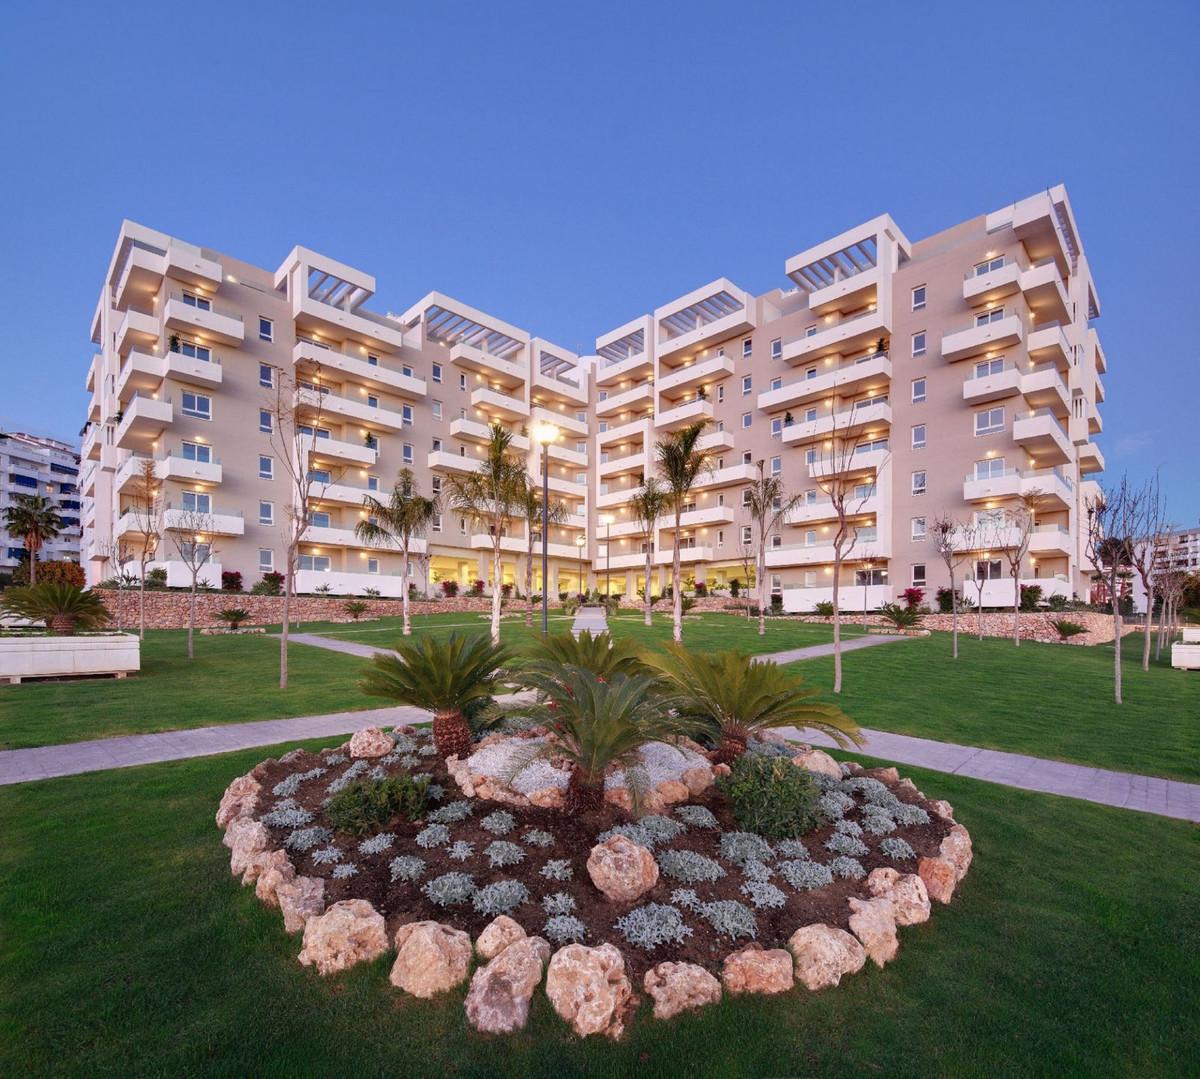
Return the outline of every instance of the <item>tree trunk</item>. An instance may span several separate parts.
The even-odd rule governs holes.
[[[841,621],[841,614],[839,601],[840,581],[840,570],[842,562],[841,548],[835,545],[835,554],[833,572],[834,577],[832,589],[833,618],[834,694],[840,694],[842,687]]]
[[[577,765],[572,769],[567,788],[565,810],[568,815],[593,812],[597,812],[604,807],[604,784],[592,782]]]
[[[950,584],[952,607],[952,658],[957,659],[959,655],[958,644],[958,622],[957,599],[953,570],[950,575]]]
[[[493,584],[491,630],[491,639],[494,644],[500,643],[501,587],[501,537],[499,528],[497,528],[497,534],[494,545],[493,558]]]
[[[138,607],[139,625],[139,639],[144,641],[145,629],[145,608],[144,604],[145,588],[145,580],[147,569],[147,564],[143,561],[141,577],[139,584],[139,603]]]
[[[533,551],[532,532],[529,528],[529,540],[527,550],[527,558],[525,570],[526,598],[526,616],[525,623],[527,628],[532,628],[533,622],[533,595],[532,591],[533,571]],[[547,582],[542,581],[544,591]]]
[[[1020,585],[1018,573],[1014,573],[1013,577],[1014,583],[1014,604],[1013,613],[1014,617],[1013,630],[1014,645],[1019,647],[1020,641],[1020,624],[1019,620],[1020,608]]]
[[[1120,603],[1117,590],[1118,584],[1116,572],[1112,573],[1110,581],[1110,597],[1112,605],[1114,630],[1114,699],[1116,704],[1122,704],[1121,634],[1121,624]]]
[[[644,621],[646,626],[652,626],[652,584],[651,580],[653,571],[653,538],[648,538],[646,557],[644,599]],[[652,530],[648,535],[652,537]]]
[[[747,740],[736,732],[726,730],[718,747],[713,756],[714,763],[731,764],[746,752]]]
[[[1147,594],[1144,633],[1142,667],[1144,671],[1149,671],[1154,600],[1153,588],[1151,584],[1146,590]]]
[[[978,638],[981,642],[983,638],[982,617],[983,619],[982,596],[983,586],[982,582],[977,582],[977,630]]]
[[[681,524],[681,509],[675,508],[675,522],[673,552],[673,639],[675,643],[682,643],[682,610],[681,567],[680,549],[679,545]]]
[[[473,740],[470,726],[462,712],[452,711],[450,712],[435,712],[433,719],[432,728],[435,747],[439,755],[444,759],[454,755],[463,761],[471,755]]]
[[[35,541],[31,540],[28,543],[30,559],[29,558],[30,566],[30,587],[36,586],[36,569],[38,546]]]
[[[288,646],[290,605],[293,576],[290,568],[294,561],[289,551],[288,568],[285,576],[280,644],[280,675],[279,688],[285,691],[288,687]]]
[[[764,545],[761,541],[756,566],[759,582],[759,620],[758,632],[760,636],[765,635],[765,612],[767,600],[765,565],[765,552]]]
[[[402,549],[402,607],[403,623],[402,636],[408,636],[412,633],[409,590],[409,569],[410,565],[408,543],[406,539]]]
[[[192,585],[189,602],[188,626],[187,639],[187,656],[190,660],[194,658],[194,630],[196,605],[197,575],[194,571],[192,579]]]

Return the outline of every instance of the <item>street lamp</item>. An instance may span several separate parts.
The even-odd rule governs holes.
[[[581,534],[577,536],[575,541],[578,552],[578,592],[583,592],[583,554],[586,541],[585,536]]]
[[[605,526],[606,532],[605,572],[606,576],[606,602],[610,597],[611,578],[610,573],[611,547],[610,542],[610,529],[614,519],[611,514],[605,514],[602,518],[602,522]]]
[[[864,630],[867,626],[867,605],[868,587],[870,582],[873,565],[869,558],[864,560],[863,569],[864,605],[862,620]]]
[[[542,448],[542,525],[541,529],[542,561],[541,583],[542,587],[542,636],[548,635],[548,446],[560,436],[558,426],[548,422],[540,421],[533,424],[532,433],[534,439]]]

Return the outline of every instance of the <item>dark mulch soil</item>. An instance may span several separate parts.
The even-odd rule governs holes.
[[[498,880],[517,879],[527,886],[532,900],[509,913],[532,935],[539,934],[548,917],[540,906],[543,896],[565,891],[576,899],[574,914],[588,929],[583,943],[593,946],[608,940],[620,949],[637,984],[645,970],[664,960],[690,961],[718,971],[725,956],[750,942],[719,936],[699,914],[684,911],[684,920],[694,931],[680,944],[667,944],[648,952],[629,944],[614,924],[632,908],[649,903],[669,903],[672,890],[691,887],[703,901],[735,899],[754,911],[759,942],[764,948],[783,947],[796,928],[816,921],[847,928],[849,896],[867,894],[864,881],[837,879],[821,889],[798,892],[776,874],[770,881],[788,897],[784,907],[757,909],[739,889],[746,879],[738,867],[718,857],[720,831],[740,831],[727,802],[712,788],[689,804],[705,805],[720,821],[720,830],[691,828],[654,849],[693,850],[719,860],[728,874],[714,883],[685,884],[661,873],[657,886],[634,904],[611,903],[592,885],[585,864],[598,834],[633,817],[612,805],[591,816],[571,816],[557,810],[515,807],[478,798],[472,817],[450,825],[451,841],[464,840],[474,845],[474,854],[464,862],[449,858],[446,847],[423,849],[412,840],[426,823],[396,818],[378,830],[396,835],[389,850],[369,856],[357,851],[362,838],[336,832],[331,842],[343,851],[343,862],[355,862],[359,873],[347,879],[333,879],[334,864],[314,864],[312,852],[288,851],[298,874],[326,878],[326,903],[355,898],[367,899],[385,916],[390,936],[403,923],[431,919],[466,930],[474,939],[493,917],[476,913],[470,904],[441,908],[424,897],[422,885],[445,872],[470,873],[479,888]],[[263,786],[260,815],[274,805],[273,786],[290,775],[322,765],[330,770],[324,776],[302,783],[293,800],[315,814],[312,824],[330,826],[323,810],[327,786],[351,764],[327,765],[324,759],[338,750],[324,750],[321,755],[298,751],[285,761],[266,761],[255,770]],[[899,826],[891,835],[907,840],[918,856],[934,855],[951,826],[922,801],[890,786],[901,799],[927,808],[931,822],[918,826]],[[491,869],[483,850],[496,838],[518,843],[526,852],[525,860],[515,865]],[[425,860],[428,868],[417,881],[392,883],[389,865],[396,856],[412,854]],[[431,808],[462,798],[439,758],[423,758],[415,774],[426,773],[445,788],[445,797]],[[915,862],[900,863],[878,854],[879,837],[863,835],[871,853],[858,859],[868,872],[884,865],[915,873]],[[828,863],[836,856],[822,846],[835,829],[824,826],[800,836],[815,861]],[[480,820],[495,809],[510,812],[517,822],[511,832],[499,837],[481,827]],[[549,860],[568,859],[574,872],[571,881],[549,880],[538,872]],[[546,831],[556,838],[552,846],[541,848],[524,843],[520,837],[532,827]],[[292,828],[269,828],[277,846],[282,847]],[[384,766],[391,775],[407,771],[399,763]],[[857,809],[846,815],[858,820]]]

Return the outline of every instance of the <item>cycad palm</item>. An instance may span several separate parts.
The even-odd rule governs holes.
[[[607,632],[594,636],[585,629],[577,639],[569,632],[550,636],[538,642],[528,651],[517,658],[520,668],[519,680],[526,678],[529,672],[535,671],[550,675],[568,668],[578,668],[589,672],[598,678],[611,681],[616,675],[643,676],[651,674],[642,658],[641,651],[631,640],[625,638],[614,640]]]
[[[644,600],[644,621],[647,626],[652,625],[652,580],[655,538],[658,522],[668,509],[668,495],[657,477],[649,477],[641,489],[630,501],[630,507],[639,528],[646,535],[646,550]]]
[[[4,509],[5,528],[9,533],[22,539],[29,553],[30,585],[36,585],[36,568],[38,552],[46,541],[56,538],[64,527],[56,507],[45,497],[38,495],[15,495],[11,505]]]
[[[727,762],[743,754],[748,739],[759,731],[783,727],[808,728],[826,734],[843,747],[863,742],[858,725],[834,706],[813,701],[816,691],[806,687],[802,676],[790,669],[734,651],[695,654],[677,645],[668,645],[668,655],[647,656],[647,663],[665,677],[674,695],[673,702],[682,715],[701,721],[715,740],[719,740],[718,760]]]
[[[527,481],[524,490],[519,510],[526,523],[526,534],[527,542],[525,576],[525,588],[527,600],[526,625],[532,626],[533,603],[532,599],[533,583],[534,535],[543,527],[543,503],[542,494],[535,485]],[[568,515],[567,505],[559,500],[551,500],[546,503],[546,527],[563,523]],[[541,589],[545,590],[547,582],[543,580]]]
[[[681,517],[695,481],[710,468],[709,453],[698,448],[698,443],[708,421],[701,421],[687,426],[658,441],[656,447],[656,459],[666,487],[667,508],[674,513],[673,576],[673,640],[678,643],[682,641],[682,604],[680,543]]]
[[[492,700],[501,680],[503,664],[511,657],[509,651],[480,635],[463,635],[455,633],[443,640],[422,636],[413,641],[397,641],[394,654],[378,654],[374,656],[360,684],[365,693],[432,711],[434,742],[442,758],[453,755],[464,758],[471,753],[472,735],[469,717],[482,711]]]
[[[77,628],[88,629],[98,628],[110,620],[110,615],[98,594],[66,583],[48,582],[42,584],[7,589],[0,598],[0,610],[16,617],[43,622],[54,636],[70,636]]]
[[[436,518],[440,510],[438,499],[422,497],[417,488],[412,470],[401,469],[387,501],[383,502],[370,495],[364,497],[363,508],[368,517],[358,522],[355,528],[356,537],[366,543],[376,545],[394,543],[402,549],[402,591],[403,635],[411,635],[409,588],[410,551],[414,539],[419,538]]]

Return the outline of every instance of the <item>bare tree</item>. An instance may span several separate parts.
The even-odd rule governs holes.
[[[133,588],[137,582],[135,577],[127,571],[126,566],[135,560],[132,546],[125,537],[99,545],[98,550],[100,558],[108,567],[118,592],[119,601],[116,605],[115,626],[118,630],[123,629],[124,600],[122,595]]]
[[[1146,492],[1131,487],[1124,475],[1121,481],[1088,501],[1086,506],[1087,522],[1086,553],[1100,579],[1106,584],[1112,607],[1114,636],[1114,702],[1122,704],[1121,651],[1121,582],[1131,564],[1132,552]]]
[[[754,549],[752,542],[743,542],[740,547],[740,554],[745,576],[744,604],[746,613],[746,619],[750,620],[751,614],[753,589],[756,585]]]
[[[1015,647],[1020,645],[1020,616],[1021,597],[1020,572],[1029,549],[1036,522],[1036,508],[1040,500],[1040,491],[1031,491],[1021,497],[1019,502],[1003,511],[1004,544],[1000,547],[1014,587],[1013,606],[1013,639]]]
[[[799,503],[801,496],[787,493],[780,476],[766,476],[764,468],[765,462],[761,459],[757,462],[758,478],[749,488],[748,512],[757,531],[757,579],[759,595],[758,635],[765,635],[765,613],[767,601],[766,547],[768,535],[778,529],[786,517]]]
[[[190,590],[187,635],[187,658],[194,658],[194,635],[197,593],[200,573],[211,561],[216,550],[212,543],[213,518],[207,513],[185,508],[178,511],[169,528],[170,539],[180,559],[188,569],[190,576]]]
[[[952,615],[952,655],[956,660],[959,654],[958,643],[958,601],[956,581],[957,569],[969,558],[970,553],[966,546],[966,538],[967,527],[956,519],[943,512],[933,519],[930,536],[935,550],[946,566],[949,575]]]
[[[994,550],[1004,544],[1003,512],[991,511],[976,515],[972,523],[964,528],[962,535],[966,550],[972,553],[973,569],[972,578],[976,593],[977,638],[983,640],[983,593],[987,582],[991,577],[991,566],[993,561],[1000,561],[991,557]],[[986,571],[981,573],[981,567],[986,567]]]
[[[165,512],[162,483],[157,474],[155,460],[145,457],[140,462],[134,479],[130,506],[127,511],[133,521],[134,547],[140,569],[139,596],[139,638],[144,640],[145,630],[145,587],[149,564],[155,557],[162,539]]]
[[[1142,669],[1148,672],[1150,663],[1151,641],[1156,582],[1155,573],[1158,545],[1162,538],[1165,527],[1165,503],[1161,492],[1157,475],[1144,488],[1136,527],[1130,550],[1130,563],[1142,583],[1146,599],[1143,644]]]
[[[1161,657],[1162,648],[1173,636],[1179,604],[1182,598],[1187,578],[1186,572],[1179,570],[1165,569],[1156,574],[1156,590],[1160,598],[1160,607],[1158,631],[1155,656],[1156,660]]]
[[[645,585],[643,591],[645,625],[650,626],[652,622],[652,581],[655,541],[658,523],[668,508],[668,496],[657,477],[648,477],[637,494],[629,502],[639,529],[646,535],[645,556]]]

